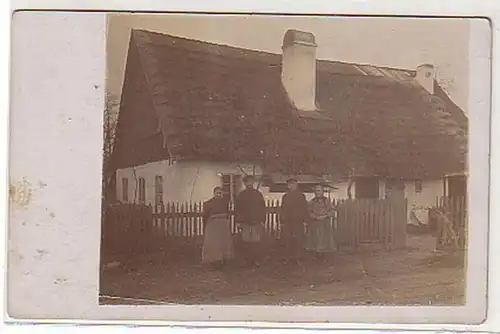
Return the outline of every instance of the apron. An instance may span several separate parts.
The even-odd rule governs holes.
[[[319,220],[313,220],[308,223],[307,234],[307,250],[310,251],[321,253],[333,252],[337,250],[336,245],[334,239],[334,226],[332,217]],[[326,205],[323,201],[325,211],[327,211]]]
[[[227,214],[215,214],[210,217],[206,226],[202,251],[202,263],[210,263],[218,261],[229,260],[235,258],[235,252],[233,243],[233,239],[230,228],[230,221]]]

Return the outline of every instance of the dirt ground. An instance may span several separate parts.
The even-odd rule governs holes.
[[[258,268],[231,267],[222,272],[209,271],[194,260],[179,259],[175,261],[165,252],[134,258],[117,267],[106,269],[102,275],[100,304],[155,304],[170,303],[193,304],[260,304],[291,305],[295,304],[318,305],[459,305],[464,303],[465,276],[464,261],[464,254],[432,254],[435,238],[427,235],[421,236],[409,236],[406,250],[385,251],[374,245],[368,245],[355,254],[341,253],[325,263],[308,260],[299,265],[286,264],[273,254]]]

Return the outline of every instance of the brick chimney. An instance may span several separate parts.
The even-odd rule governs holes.
[[[430,64],[422,64],[417,67],[416,76],[415,78],[418,83],[428,92],[432,95],[434,94],[434,84],[436,76],[436,70],[434,65]]]
[[[295,30],[288,30],[284,36],[282,50],[283,50],[282,61],[282,83],[291,101],[298,110],[307,111],[317,111],[316,100],[316,48],[315,37],[312,33]]]

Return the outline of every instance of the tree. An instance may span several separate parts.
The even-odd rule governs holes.
[[[118,98],[110,95],[107,95],[105,99],[105,103],[103,123],[103,190],[103,201],[114,199],[110,198],[110,187],[112,184],[114,177],[114,169],[111,163],[111,158],[114,150],[116,138],[116,128],[120,104]]]

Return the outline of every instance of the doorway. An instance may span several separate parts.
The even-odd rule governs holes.
[[[467,181],[466,176],[462,175],[458,175],[456,176],[449,176],[447,179],[448,187],[447,196],[450,197],[466,197],[467,191]]]
[[[405,185],[404,180],[395,179],[388,179],[390,180],[386,180],[385,195],[386,199],[401,198],[405,198]]]

